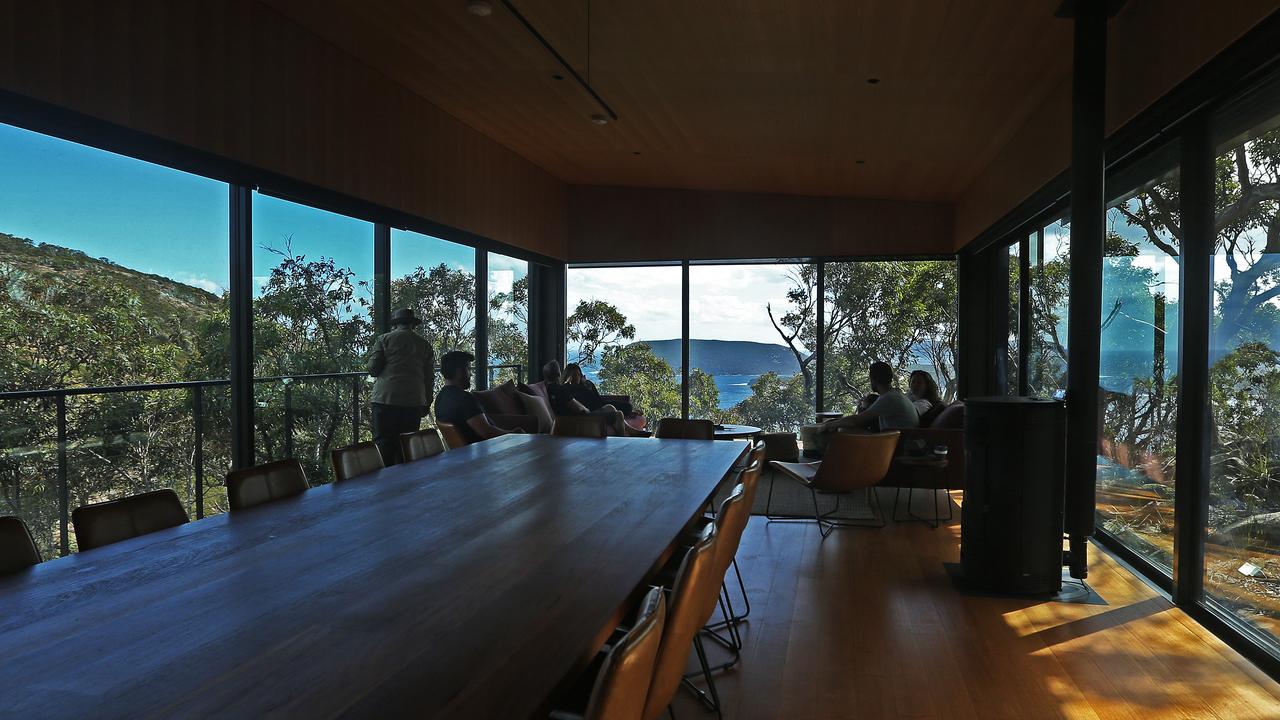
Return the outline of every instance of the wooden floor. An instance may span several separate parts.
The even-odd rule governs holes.
[[[1091,547],[1090,583],[1109,605],[1082,605],[960,595],[952,588],[942,563],[959,561],[959,522],[934,530],[918,522],[892,523],[883,529],[838,529],[823,542],[813,525],[766,524],[759,516],[752,518],[737,556],[752,600],[752,614],[743,629],[745,648],[740,666],[717,676],[727,718],[1057,718],[1280,718],[1280,687],[1096,547]],[[711,716],[684,690],[673,707],[679,720]]]

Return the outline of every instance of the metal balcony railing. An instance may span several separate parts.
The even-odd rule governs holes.
[[[194,488],[194,511],[197,519],[205,517],[204,478],[204,439],[206,428],[206,392],[208,388],[230,387],[229,379],[192,381],[0,392],[0,402],[43,399],[52,400],[55,412],[56,472],[59,506],[59,553],[65,555],[70,551],[69,524],[70,517],[68,405],[68,398],[85,396],[184,390],[189,390],[191,403],[192,461]],[[351,383],[350,419],[353,438],[360,438],[362,419],[361,387],[372,381],[364,371],[255,377],[254,384],[283,384],[283,457],[294,457],[294,437],[295,411],[293,396],[295,386],[319,382],[347,380]],[[486,366],[490,381],[502,370],[513,370],[518,382],[524,382],[524,367],[519,364]],[[267,408],[267,402],[258,402],[260,408]]]

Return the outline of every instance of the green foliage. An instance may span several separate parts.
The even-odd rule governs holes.
[[[646,414],[652,421],[665,417],[681,417],[681,396],[678,378],[674,370],[667,362],[656,356],[648,346],[640,342],[629,345],[613,345],[604,349],[599,372],[600,392],[607,394],[620,394],[629,395],[634,408]]]
[[[529,352],[527,327],[528,309],[528,277],[522,277],[514,282],[511,293],[495,293],[490,299],[488,327],[489,354],[493,365],[518,365],[525,368],[529,362]],[[498,383],[517,379],[518,374],[510,368],[505,368],[493,374],[493,382]]]
[[[752,395],[744,399],[728,411],[724,420],[728,422],[761,427],[765,432],[782,431],[795,431],[799,426],[811,422],[814,411],[812,402],[805,388],[804,377],[800,374],[784,377],[770,371],[758,377],[752,384]]]
[[[566,337],[568,346],[577,348],[577,354],[573,361],[582,364],[593,365],[598,352],[618,345],[624,341],[634,339],[635,329],[618,309],[607,302],[596,300],[582,300],[566,320]]]
[[[452,269],[442,263],[428,269],[419,267],[407,275],[393,280],[391,284],[391,304],[393,308],[412,308],[423,321],[419,332],[431,339],[438,356],[455,349],[475,353],[475,274],[459,269]]]

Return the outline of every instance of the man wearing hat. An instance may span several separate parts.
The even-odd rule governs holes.
[[[409,307],[395,311],[390,319],[391,331],[377,338],[368,361],[368,373],[375,378],[371,398],[374,441],[379,448],[385,463],[390,466],[401,461],[399,437],[402,433],[417,431],[433,394],[434,376],[434,354],[431,343],[413,330],[422,322]]]

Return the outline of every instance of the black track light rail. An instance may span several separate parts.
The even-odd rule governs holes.
[[[618,121],[618,115],[612,108],[570,64],[536,28],[527,18],[516,9],[510,0],[502,0],[502,4],[555,59],[572,77],[601,107],[612,121]]]

